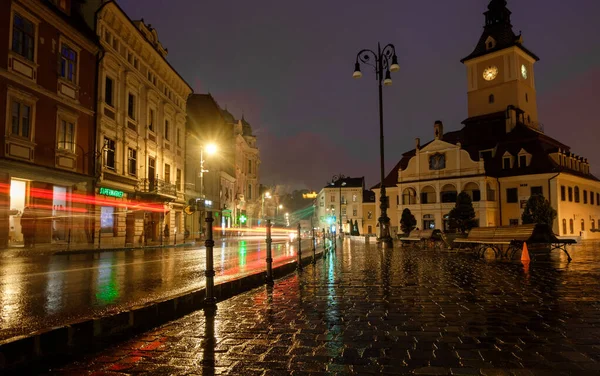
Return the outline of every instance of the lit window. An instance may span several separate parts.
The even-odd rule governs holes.
[[[14,12],[13,21],[12,51],[22,56],[31,61],[33,61],[34,55],[35,27],[33,23],[17,13]]]
[[[75,151],[75,144],[74,140],[75,134],[75,128],[74,123],[61,119],[60,120],[59,124],[58,145],[58,149],[65,150],[73,152]]]
[[[76,80],[77,54],[77,53],[67,45],[62,43],[61,49],[60,72],[61,77],[75,84]]]

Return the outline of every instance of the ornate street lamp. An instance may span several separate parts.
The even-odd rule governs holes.
[[[381,191],[380,204],[381,214],[379,218],[380,234],[378,241],[381,246],[385,248],[389,248],[393,247],[393,243],[390,233],[390,220],[387,214],[387,209],[388,203],[384,181],[384,150],[383,117],[382,84],[388,86],[392,84],[391,76],[390,72],[394,72],[400,69],[398,63],[394,45],[389,43],[382,49],[378,43],[377,53],[368,49],[364,49],[358,52],[356,59],[353,77],[357,79],[362,77],[360,66],[361,62],[373,67],[375,71],[378,84],[379,107],[380,129],[380,159]]]

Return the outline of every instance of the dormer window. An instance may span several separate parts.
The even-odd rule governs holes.
[[[527,153],[524,149],[522,149],[519,151],[518,158],[519,168],[523,168],[528,166],[530,162],[531,158],[531,154]]]
[[[486,39],[485,45],[487,50],[493,49],[496,45],[496,43],[495,39],[490,36]]]
[[[503,169],[511,169],[513,166],[513,161],[514,157],[508,152],[505,152],[502,159],[503,163]]]

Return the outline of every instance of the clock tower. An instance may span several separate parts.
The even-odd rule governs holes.
[[[523,46],[523,37],[513,32],[510,17],[511,13],[507,6],[507,0],[491,0],[485,13],[485,23],[483,32],[473,52],[461,60],[467,69],[468,105],[468,118],[504,111],[511,106],[518,109],[521,122],[535,129],[539,129],[533,64],[539,60],[537,56]]]

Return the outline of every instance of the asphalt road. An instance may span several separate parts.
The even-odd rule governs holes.
[[[190,248],[169,248],[51,256],[37,255],[1,259],[0,267],[0,340],[67,323],[86,318],[101,316],[204,287],[204,278],[206,249],[202,246]],[[266,246],[264,237],[248,237],[235,240],[217,241],[214,248],[215,282],[236,278],[265,270]],[[289,243],[285,237],[273,237],[273,266],[296,259],[297,242]],[[310,247],[310,239],[305,239],[302,246],[305,253]]]

